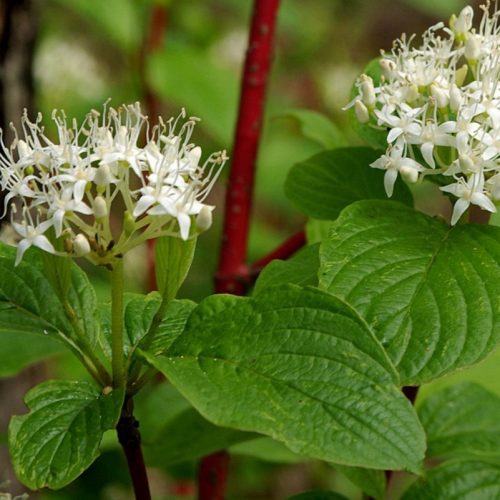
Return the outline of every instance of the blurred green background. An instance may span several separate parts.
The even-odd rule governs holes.
[[[239,94],[239,82],[245,51],[252,4],[251,0],[44,0],[34,3],[33,11],[38,27],[34,56],[35,106],[48,119],[53,108],[63,108],[68,116],[82,119],[90,108],[100,109],[105,99],[112,98],[112,105],[140,101],[145,109],[154,100],[156,111],[167,118],[183,108],[202,119],[192,140],[203,147],[205,157],[214,150],[227,149],[230,155]],[[430,25],[460,11],[467,2],[459,0],[283,0],[278,21],[274,62],[268,90],[266,117],[259,157],[249,255],[250,260],[255,260],[271,250],[304,224],[305,219],[284,196],[283,182],[291,166],[323,148],[304,123],[322,118],[297,111],[306,109],[325,115],[336,130],[336,144],[359,144],[359,140],[349,127],[346,114],[340,110],[348,101],[352,83],[367,62],[378,55],[380,49],[390,50],[393,40],[403,33],[421,32]],[[265,441],[235,447],[228,498],[239,499],[280,499],[307,489],[335,489],[354,499],[361,499],[361,493],[342,475],[326,464],[318,462],[302,462],[286,450]],[[120,451],[110,435],[103,455],[81,479],[62,491],[33,494],[32,498],[55,499],[129,499],[131,494]],[[216,207],[214,228],[200,238],[194,264],[179,296],[198,300],[211,293],[213,276],[218,256],[226,170],[209,199]],[[150,470],[155,498],[192,498],[195,463],[189,463]],[[437,388],[463,378],[477,380],[498,393],[499,355],[493,355],[480,365],[423,387],[420,398]],[[146,250],[133,252],[127,263],[129,290],[147,291]],[[62,355],[37,369],[44,377],[80,377],[80,370],[70,357]],[[419,187],[415,194],[419,208],[433,214],[446,212],[448,205],[432,187]],[[94,276],[101,300],[107,300],[107,277],[104,271]],[[151,28],[156,22],[164,25],[159,37],[152,37]]]

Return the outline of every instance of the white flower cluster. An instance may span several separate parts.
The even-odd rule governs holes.
[[[167,235],[180,237],[185,240],[197,232],[205,230],[211,225],[213,207],[203,203],[227,158],[224,152],[214,153],[200,166],[201,149],[189,142],[197,119],[190,118],[183,122],[185,113],[165,123],[161,121],[151,131],[147,120],[138,103],[114,109],[105,105],[103,113],[90,111],[81,127],[74,121],[69,127],[64,112],[53,112],[52,116],[57,128],[58,141],[53,142],[45,135],[40,114],[34,123],[24,113],[22,120],[22,136],[15,130],[15,139],[8,149],[1,140],[0,169],[0,188],[6,193],[4,212],[11,206],[12,226],[21,238],[17,248],[17,265],[29,246],[35,246],[53,254],[83,256],[98,264],[109,264],[114,258],[149,239]],[[123,213],[122,220],[115,224],[110,215],[114,206]]]
[[[452,194],[459,199],[455,202],[451,223],[456,224],[471,203],[491,212],[496,212],[495,203],[500,201],[500,14],[496,2],[493,11],[489,3],[481,7],[483,15],[478,29],[473,27],[473,8],[465,7],[458,16],[451,16],[449,28],[440,23],[424,32],[420,46],[414,47],[415,36],[403,36],[395,42],[391,53],[383,53],[379,61],[381,73],[380,82],[377,87],[369,76],[363,74],[356,83],[358,94],[347,107],[353,106],[358,121],[387,132],[387,152],[373,163],[372,167],[385,170],[384,184],[388,196],[392,195],[394,184],[399,173],[407,182],[415,182],[424,176],[439,174],[449,177],[450,183],[441,187],[442,191]]]

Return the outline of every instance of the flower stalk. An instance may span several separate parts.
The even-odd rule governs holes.
[[[124,331],[123,330],[124,325],[123,320],[123,301],[124,287],[123,262],[123,258],[118,258],[114,261],[111,273],[111,293],[112,301],[111,305],[112,323],[111,339],[113,383],[114,387],[122,387],[125,383],[125,379],[124,354],[123,349],[124,345],[123,338]]]

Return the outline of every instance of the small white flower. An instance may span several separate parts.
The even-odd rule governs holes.
[[[52,221],[45,221],[40,223],[36,226],[25,223],[20,224],[13,221],[12,224],[17,233],[23,238],[17,245],[17,252],[15,264],[17,266],[20,262],[25,252],[29,247],[34,246],[50,253],[56,253],[53,246],[44,234],[52,225]]]

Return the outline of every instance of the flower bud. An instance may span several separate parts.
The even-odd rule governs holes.
[[[212,211],[214,207],[210,206],[204,205],[200,210],[196,218],[196,225],[201,231],[205,231],[209,229],[212,224]]]
[[[388,80],[390,80],[393,78],[395,69],[396,69],[396,64],[393,60],[383,58],[379,62],[379,63],[381,70],[382,75]]]
[[[473,170],[474,168],[474,163],[470,156],[464,154],[459,156],[459,163],[460,169],[464,172],[469,172]]]
[[[25,141],[21,140],[20,139],[17,143],[17,147],[19,158],[22,159],[30,155],[30,149]]]
[[[105,186],[111,184],[113,178],[108,164],[102,162],[97,169],[94,179],[94,183],[99,186]]]
[[[462,10],[458,16],[454,21],[452,27],[453,31],[457,34],[467,34],[471,28],[473,19],[474,12],[471,6],[465,6]]]
[[[456,69],[455,76],[455,82],[458,87],[462,86],[466,78],[469,69],[467,64],[464,64],[464,65],[457,70]]]
[[[360,76],[360,89],[363,103],[369,108],[373,108],[376,103],[376,98],[374,86],[372,78],[365,74]]]
[[[430,89],[431,94],[435,101],[438,108],[445,108],[448,104],[449,99],[446,91],[442,88],[435,84],[431,84]]]
[[[409,166],[402,166],[399,170],[400,173],[403,179],[410,183],[414,183],[417,182],[419,173],[416,169]]]
[[[101,219],[107,217],[108,213],[108,207],[106,201],[103,197],[99,195],[94,200],[94,215],[96,219]]]
[[[73,242],[73,250],[76,256],[81,257],[86,255],[90,253],[90,251],[91,251],[89,242],[85,236],[84,234],[80,233],[75,238]]]
[[[367,108],[360,99],[355,102],[354,109],[357,120],[361,123],[367,123],[369,120],[369,113]]]
[[[450,89],[450,109],[454,112],[455,112],[460,108],[463,99],[462,94],[459,88],[454,84],[453,83]]]
[[[136,230],[135,220],[128,210],[124,212],[123,221],[123,229],[126,235],[129,236]]]
[[[481,43],[476,35],[470,35],[465,43],[464,54],[468,61],[475,61],[479,58],[480,54],[481,47]]]

